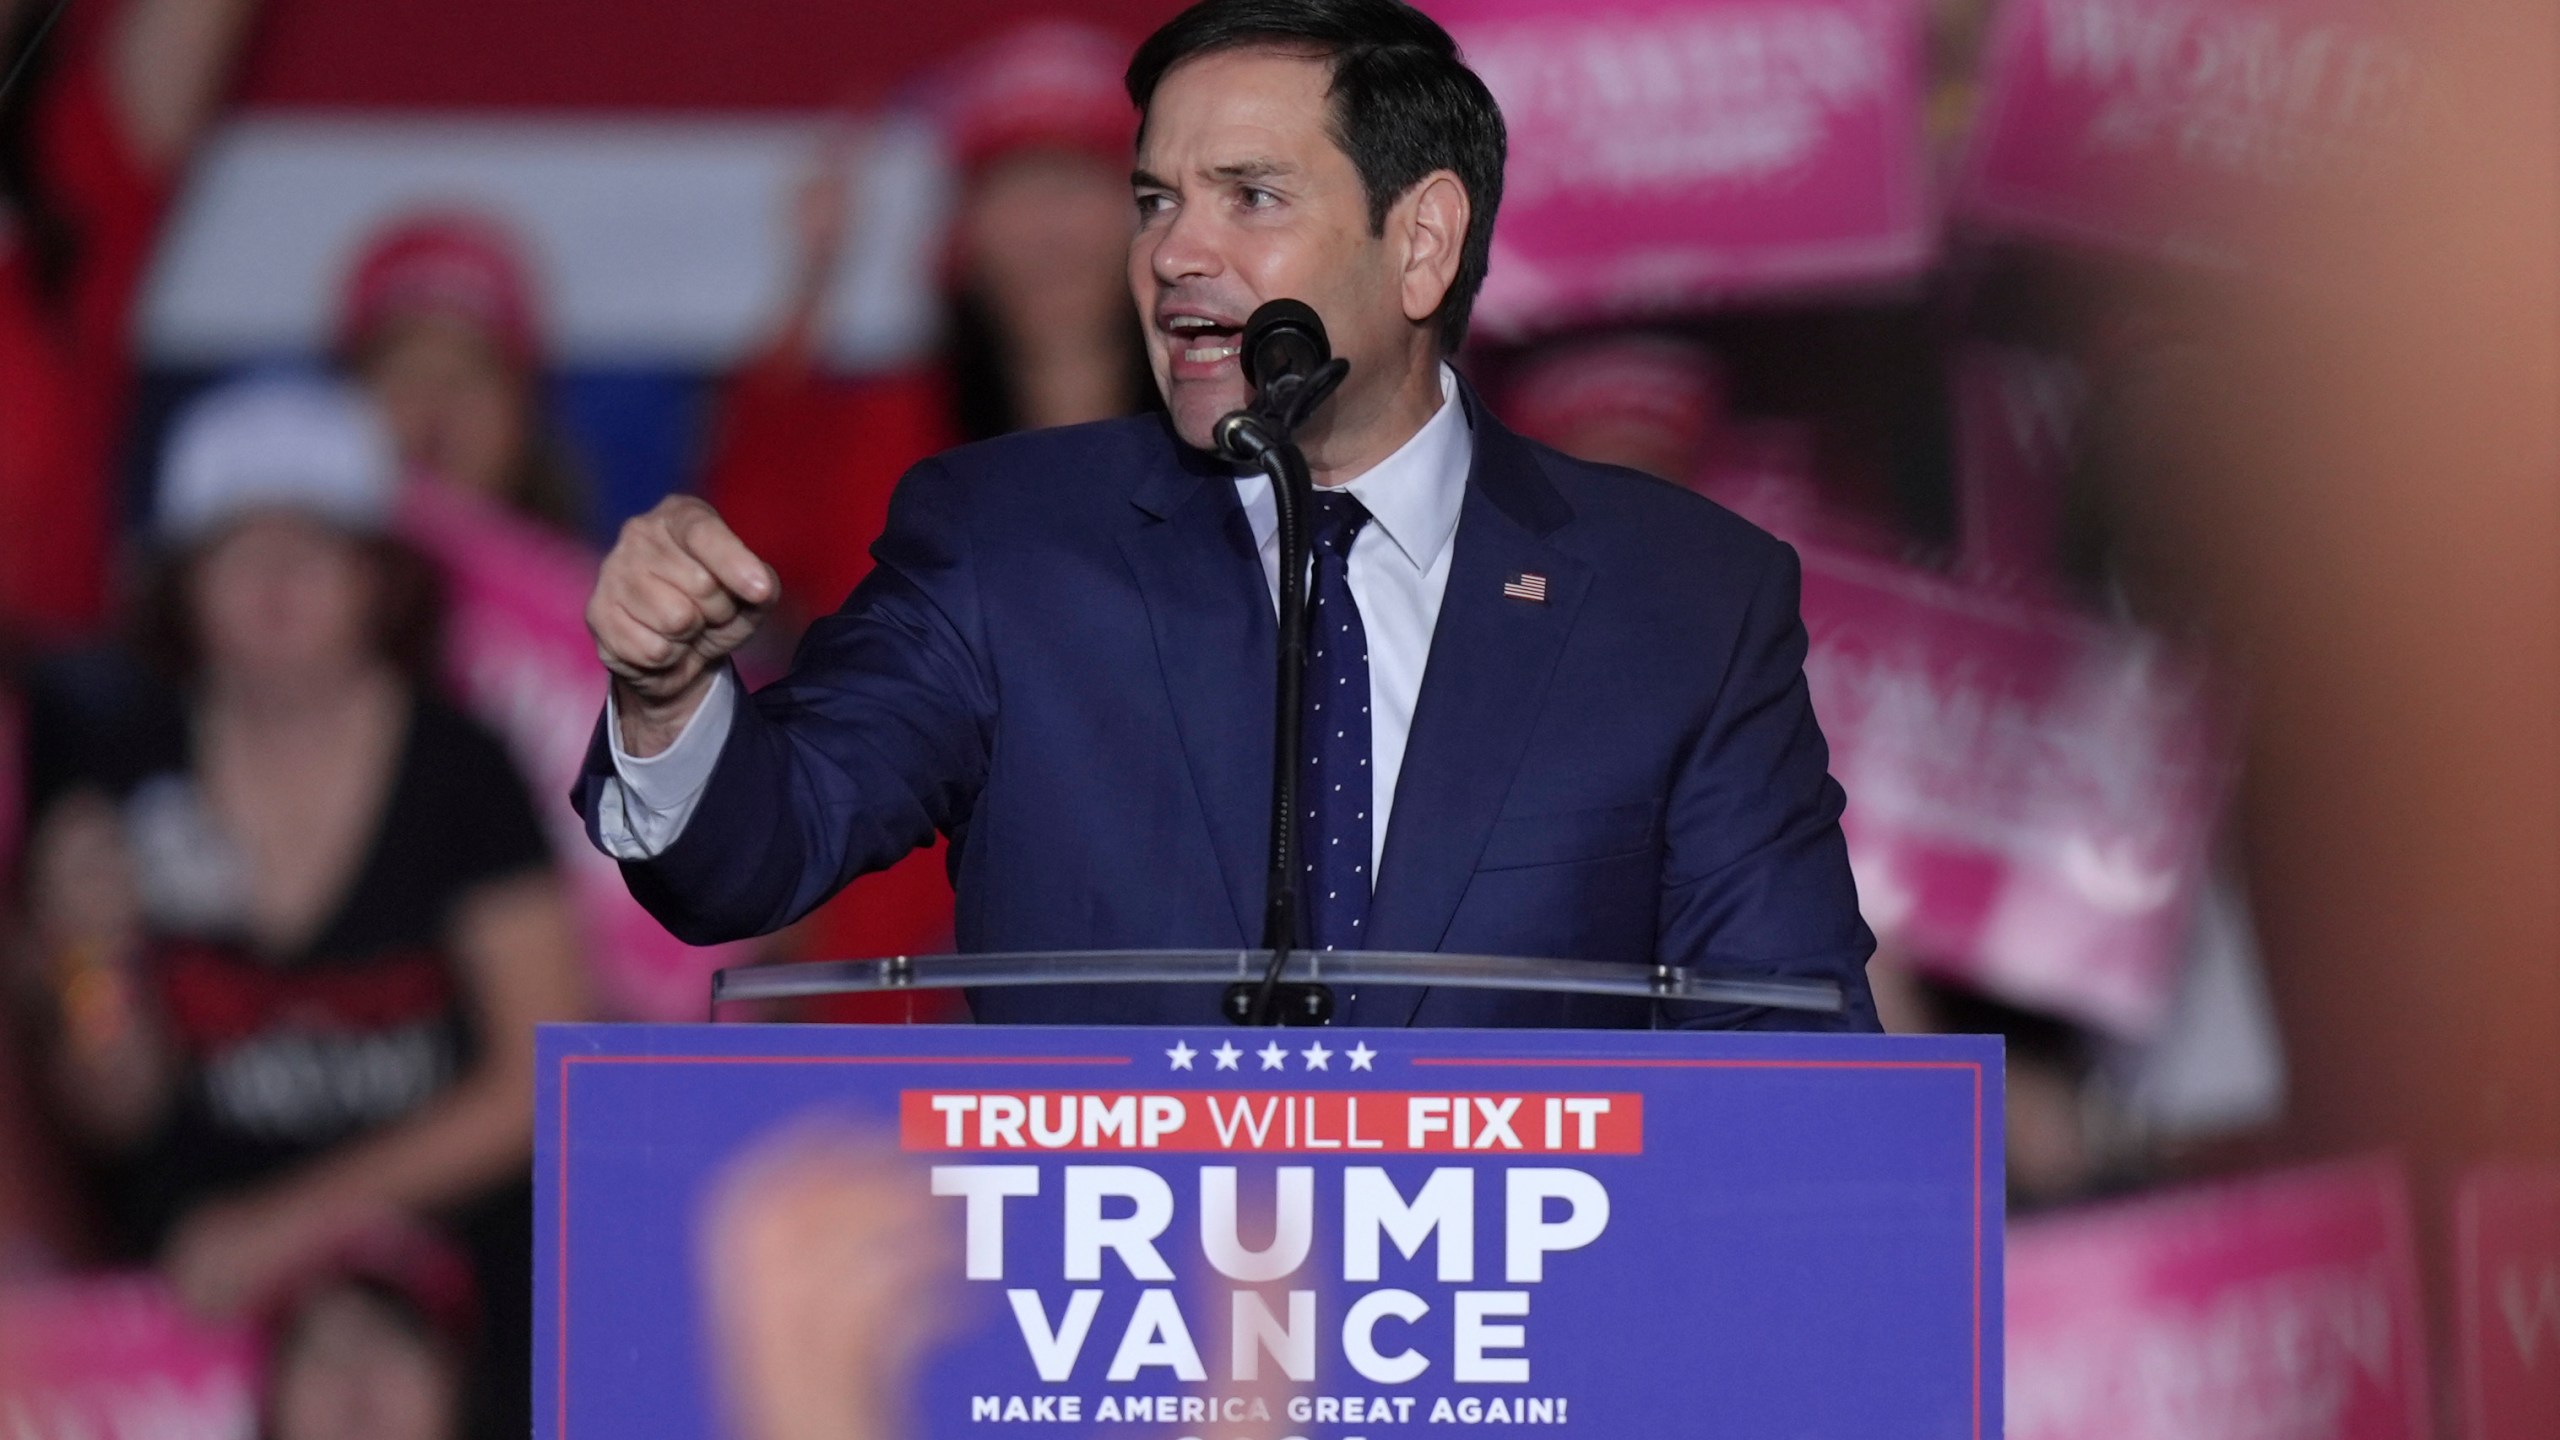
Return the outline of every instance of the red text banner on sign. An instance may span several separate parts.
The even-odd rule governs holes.
[[[1312,1091],[1307,1092],[934,1090],[901,1091],[901,1141],[907,1151],[1209,1152],[1310,1153],[1334,1151],[1397,1154],[1635,1155],[1643,1151],[1643,1096],[1635,1093]]]

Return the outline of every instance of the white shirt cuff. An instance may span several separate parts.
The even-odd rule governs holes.
[[[609,690],[604,723],[615,774],[601,785],[596,830],[603,851],[619,860],[640,861],[656,858],[677,841],[706,790],[733,721],[737,698],[734,677],[724,665],[715,675],[695,712],[666,750],[645,758],[630,756],[622,745],[617,711]]]

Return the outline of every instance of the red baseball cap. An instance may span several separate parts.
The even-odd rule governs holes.
[[[488,334],[512,363],[523,370],[538,367],[542,345],[531,267],[514,232],[490,216],[469,210],[439,209],[399,216],[375,231],[359,251],[342,288],[337,340],[341,354],[354,354],[394,322],[424,314],[449,315],[473,324]]]
[[[1054,148],[1094,154],[1115,165],[1125,164],[1131,155],[1138,120],[1121,82],[1130,47],[1104,31],[1073,21],[1045,20],[1019,26],[958,56],[934,80],[929,108],[942,127],[957,165],[971,173],[1006,155],[1025,149]]]

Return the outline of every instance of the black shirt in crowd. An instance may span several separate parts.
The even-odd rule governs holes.
[[[134,1168],[137,1238],[148,1245],[196,1203],[266,1181],[322,1152],[400,1121],[435,1099],[471,1065],[480,1044],[467,981],[451,945],[458,908],[477,888],[547,866],[550,856],[527,789],[496,737],[432,699],[413,701],[396,769],[366,851],[344,892],[308,940],[286,953],[270,953],[248,938],[241,922],[242,878],[236,856],[209,820],[187,753],[179,748],[134,778],[122,801],[150,932],[141,963],[181,1079],[165,1122]]]

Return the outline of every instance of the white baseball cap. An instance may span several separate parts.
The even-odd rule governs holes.
[[[370,401],[350,384],[308,375],[274,375],[226,383],[194,401],[173,426],[163,452],[153,530],[165,545],[194,543],[250,510],[283,509],[309,514],[357,533],[378,533],[388,523],[399,469],[393,441]]]

